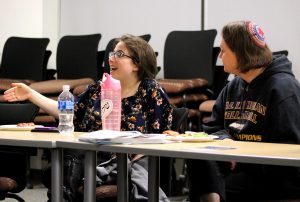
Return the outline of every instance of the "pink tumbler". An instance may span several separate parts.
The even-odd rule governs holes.
[[[101,107],[102,125],[102,129],[107,130],[113,130],[120,131],[121,125],[121,88],[120,81],[113,78],[112,78],[110,74],[104,73],[104,74],[101,85]]]

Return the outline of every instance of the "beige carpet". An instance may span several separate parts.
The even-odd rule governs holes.
[[[20,196],[27,202],[46,202],[47,200],[47,189],[41,185],[35,185],[33,189],[26,189],[19,193],[17,194]],[[16,202],[16,200],[14,199],[6,199],[3,201],[8,202]]]

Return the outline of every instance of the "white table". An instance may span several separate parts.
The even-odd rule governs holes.
[[[62,171],[62,148],[56,148],[56,140],[69,140],[73,141],[75,137],[71,136],[66,136],[55,133],[30,132],[30,131],[0,131],[0,145],[15,146],[27,147],[42,148],[47,148],[51,149],[52,166],[51,169],[52,174],[51,178],[52,184],[52,188],[51,186],[52,191],[51,198],[53,202],[60,202],[63,200],[62,187],[62,178],[63,180]]]
[[[101,151],[116,152],[119,158],[118,165],[118,201],[128,201],[127,190],[127,167],[126,154],[132,153],[144,154],[149,156],[149,180],[148,184],[149,188],[149,201],[154,202],[158,201],[158,194],[159,176],[158,172],[159,164],[159,157],[161,156],[179,158],[184,158],[208,160],[225,161],[233,160],[238,162],[264,164],[294,166],[300,166],[300,145],[266,143],[241,142],[233,141],[219,141],[195,143],[182,143],[160,144],[151,144],[129,145],[120,144],[116,145],[99,145],[81,142],[76,139],[76,135],[72,141],[67,140],[58,140],[56,144],[57,147],[79,149],[87,151],[85,166],[85,179],[85,184],[84,201],[87,202],[95,201],[95,163],[91,163],[96,159],[95,151]],[[226,147],[232,148],[227,150],[213,149],[208,149],[207,146]]]

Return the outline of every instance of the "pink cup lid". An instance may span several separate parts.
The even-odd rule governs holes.
[[[120,81],[116,79],[112,78],[112,76],[110,74],[106,73],[104,73],[103,76],[101,86],[102,89],[112,89],[119,90],[121,88],[120,83]]]

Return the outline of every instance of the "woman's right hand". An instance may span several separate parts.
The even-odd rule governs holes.
[[[4,99],[9,102],[13,102],[20,101],[28,100],[31,96],[31,92],[32,92],[30,87],[23,83],[13,83],[11,84],[12,88],[9,89],[4,92]]]

